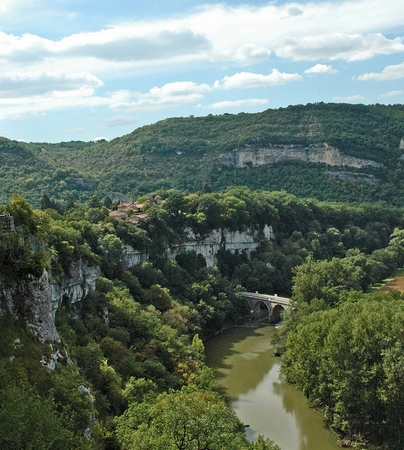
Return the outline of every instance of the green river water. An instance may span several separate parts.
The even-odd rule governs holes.
[[[271,335],[277,331],[273,326],[258,328],[231,328],[205,342],[207,364],[215,370],[219,385],[226,390],[232,406],[240,420],[250,426],[245,429],[248,440],[255,440],[259,433],[271,439],[284,450],[340,450],[335,437],[326,430],[321,415],[307,406],[303,394],[279,378],[280,366],[279,358],[273,356],[273,347],[271,343]]]

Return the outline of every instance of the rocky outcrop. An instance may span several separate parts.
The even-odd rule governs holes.
[[[95,281],[100,275],[100,270],[98,266],[88,266],[81,260],[71,266],[70,275],[60,284],[54,279],[49,271],[45,270],[40,278],[23,281],[19,283],[7,284],[0,278],[0,294],[3,300],[0,309],[0,315],[4,315],[6,311],[18,317],[23,316],[28,328],[39,338],[42,343],[49,342],[60,342],[60,338],[55,325],[55,317],[56,311],[63,299],[69,300],[70,304],[83,300],[95,287]]]
[[[232,232],[226,229],[214,230],[207,235],[199,236],[194,234],[192,230],[188,230],[188,235],[184,242],[171,246],[168,252],[168,257],[173,258],[180,253],[194,251],[204,257],[207,267],[212,266],[217,264],[217,254],[219,250],[228,250],[233,253],[237,252],[244,252],[249,256],[251,252],[257,249],[263,239],[270,240],[274,239],[273,230],[271,226],[266,225],[262,231],[260,239],[257,235],[258,233],[251,230],[243,231],[236,231]]]
[[[404,151],[404,138],[402,138],[399,145],[399,150]],[[404,161],[404,154],[403,154],[399,157],[399,161],[402,162]]]
[[[246,145],[246,146],[221,155],[217,161],[218,164],[238,167],[242,168],[250,166],[255,167],[265,165],[269,165],[285,161],[291,161],[296,160],[308,163],[323,164],[331,166],[345,166],[355,168],[382,167],[383,164],[370,160],[362,159],[350,156],[344,154],[336,148],[326,143],[306,146],[300,145],[274,145],[270,144],[265,147],[261,147]]]
[[[95,289],[95,283],[97,279],[101,274],[100,266],[89,266],[81,260],[71,266],[70,271],[70,275],[62,284],[58,290],[58,285],[53,284],[55,287],[55,293],[58,298],[68,298],[71,304],[82,300],[91,292]]]
[[[258,247],[262,240],[272,240],[274,237],[272,226],[266,225],[260,233],[250,230],[241,232],[237,231],[232,232],[225,229],[214,230],[205,235],[197,235],[190,229],[185,230],[185,237],[183,241],[177,244],[171,245],[167,250],[167,257],[174,258],[181,253],[194,251],[198,255],[202,255],[204,258],[208,267],[217,264],[217,254],[220,249],[227,250],[234,252],[244,252],[248,255]],[[128,245],[125,245],[124,252],[124,265],[129,268],[142,263],[148,260],[148,256],[146,252],[137,251]]]
[[[123,262],[124,266],[128,268],[133,267],[147,261],[149,258],[147,251],[143,251],[134,249],[132,246],[128,244],[124,244],[123,257]]]
[[[380,183],[380,179],[371,174],[352,172],[340,172],[324,171],[324,174],[333,177],[338,178],[343,181],[356,182],[363,183],[371,185],[376,185]]]

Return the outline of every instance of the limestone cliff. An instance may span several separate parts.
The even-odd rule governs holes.
[[[39,338],[42,343],[49,342],[60,342],[60,338],[55,326],[55,313],[63,299],[67,299],[72,304],[85,298],[88,293],[95,289],[95,282],[101,273],[98,266],[88,266],[81,260],[72,265],[69,277],[60,284],[55,280],[50,272],[45,270],[39,279],[32,279],[16,283],[7,283],[0,278],[0,295],[3,299],[0,309],[0,315],[4,315],[6,311],[18,317],[23,317],[29,329]]]
[[[124,244],[123,259],[123,263],[125,267],[130,268],[143,263],[144,262],[148,261],[149,257],[147,251],[143,251],[134,249],[131,245],[127,244]]]
[[[346,155],[336,148],[325,143],[323,144],[310,145],[306,147],[302,145],[274,145],[270,144],[264,147],[246,145],[246,146],[221,155],[217,161],[218,164],[238,167],[243,168],[249,166],[257,167],[255,166],[269,165],[285,161],[291,161],[296,160],[308,163],[323,164],[331,166],[345,166],[354,168],[381,167],[384,165],[371,160],[357,158]]]
[[[28,327],[39,339],[43,343],[59,343],[60,339],[55,323],[55,314],[62,301],[66,301],[71,305],[84,299],[95,287],[96,279],[102,274],[99,266],[90,266],[80,260],[71,265],[68,277],[61,282],[57,281],[49,270],[44,270],[40,278],[33,278],[18,282],[11,282],[2,278],[0,273],[0,316],[4,316],[7,312],[24,319]],[[194,234],[191,229],[186,230],[185,236],[183,241],[166,249],[167,256],[173,258],[181,252],[194,251],[204,257],[209,267],[217,263],[216,255],[220,249],[250,253],[257,248],[262,240],[273,240],[273,232],[272,227],[267,225],[258,233],[252,230],[231,232],[225,229],[215,230],[203,236]],[[148,260],[148,252],[138,251],[125,243],[124,248],[123,260],[125,267],[132,267]],[[50,359],[45,362],[49,367],[53,367],[60,355],[54,346],[54,351]]]
[[[262,240],[272,240],[274,237],[272,226],[266,225],[260,233],[250,230],[242,231],[244,232],[236,231],[232,232],[225,229],[213,230],[209,233],[205,235],[197,235],[190,229],[185,230],[185,236],[182,242],[171,246],[167,250],[167,257],[174,258],[180,253],[193,251],[203,256],[207,266],[214,266],[217,262],[217,254],[220,249],[228,250],[234,253],[235,251],[244,252],[248,255],[257,248]],[[132,267],[148,260],[147,252],[137,251],[130,246],[126,244],[124,254],[124,263],[126,267]]]
[[[399,145],[399,149],[403,151],[404,151],[404,138],[402,138]],[[400,162],[404,161],[404,154],[402,154],[399,159]]]

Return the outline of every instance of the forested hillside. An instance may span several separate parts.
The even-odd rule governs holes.
[[[34,449],[156,450],[197,448],[278,450],[271,441],[260,438],[254,444],[245,440],[244,429],[216,385],[213,373],[204,363],[204,340],[214,333],[248,320],[249,307],[239,294],[242,290],[290,296],[295,307],[284,313],[284,324],[276,339],[276,352],[282,356],[282,370],[287,380],[299,386],[313,406],[319,408],[344,445],[368,443],[390,449],[402,449],[404,352],[403,325],[403,297],[398,293],[372,294],[375,286],[404,265],[404,194],[402,158],[404,151],[404,106],[313,104],[270,110],[261,113],[168,119],[109,142],[25,143],[0,139],[1,200],[0,214],[10,214],[15,222],[15,233],[0,228],[0,448],[20,450],[28,441]],[[215,232],[222,235],[249,232],[256,244],[252,253],[218,244],[214,266],[207,267],[203,254],[193,251],[171,252],[192,235],[201,239]],[[143,255],[138,263],[128,264],[127,251]],[[131,197],[133,209],[120,204]]]
[[[402,328],[395,318],[403,315],[402,297],[395,294],[372,298],[365,291],[404,264],[403,208],[365,204],[356,206],[305,199],[283,192],[254,191],[236,186],[219,193],[162,190],[144,198],[136,226],[128,218],[117,220],[95,195],[84,203],[48,201],[59,208],[36,209],[17,194],[0,212],[13,215],[16,230],[13,234],[0,231],[0,344],[0,448],[21,449],[28,441],[34,449],[142,449],[193,448],[196,441],[202,448],[275,450],[277,446],[261,438],[255,443],[246,442],[241,425],[216,387],[212,370],[205,366],[203,339],[231,324],[242,323],[250,308],[238,293],[245,290],[292,295],[297,304],[278,337],[278,351],[284,354],[284,370],[288,379],[301,387],[312,403],[324,409],[330,424],[346,440],[368,440],[377,444],[401,445],[400,429],[402,404]],[[242,252],[218,251],[216,267],[208,267],[197,252],[187,252],[169,260],[166,250],[189,230],[201,235],[219,227],[237,231],[273,225],[275,240],[264,240],[251,258]],[[48,279],[58,286],[63,286],[77,264],[99,270],[95,288],[78,301],[65,294],[57,304],[55,324],[60,339],[45,339],[39,329],[45,326],[45,318],[34,313],[46,298]],[[149,261],[130,267],[124,265],[126,246],[148,250]],[[342,319],[355,314],[354,326],[347,331]],[[377,319],[368,329],[369,309]],[[342,360],[348,369],[335,369]]]
[[[381,202],[400,205],[404,199],[402,156],[404,149],[399,147],[404,134],[404,106],[328,104],[319,103],[269,110],[261,113],[180,118],[169,119],[137,129],[132,133],[109,142],[103,141],[95,143],[73,142],[55,144],[11,142],[4,138],[0,141],[1,183],[1,202],[10,202],[12,192],[17,191],[39,208],[43,194],[58,200],[86,200],[91,193],[95,193],[101,198],[108,196],[112,198],[136,197],[159,189],[178,188],[184,190],[195,191],[207,186],[215,192],[231,185],[247,186],[254,189],[285,190],[301,197],[312,197],[321,200],[355,202]],[[338,150],[343,155],[374,162],[373,166],[356,167],[309,163],[288,159],[262,165],[246,164],[242,167],[222,164],[223,155],[231,154],[235,149],[263,149],[273,146],[299,146],[303,149],[325,143]]]

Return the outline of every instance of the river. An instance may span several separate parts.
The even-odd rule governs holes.
[[[207,365],[215,369],[219,386],[225,389],[233,407],[241,422],[251,425],[245,429],[248,440],[255,440],[259,434],[271,439],[284,450],[340,450],[335,437],[325,428],[321,414],[308,407],[302,393],[295,388],[280,379],[280,363],[279,358],[273,356],[273,347],[271,343],[271,337],[276,330],[273,326],[258,328],[232,328],[208,340],[205,344]]]

